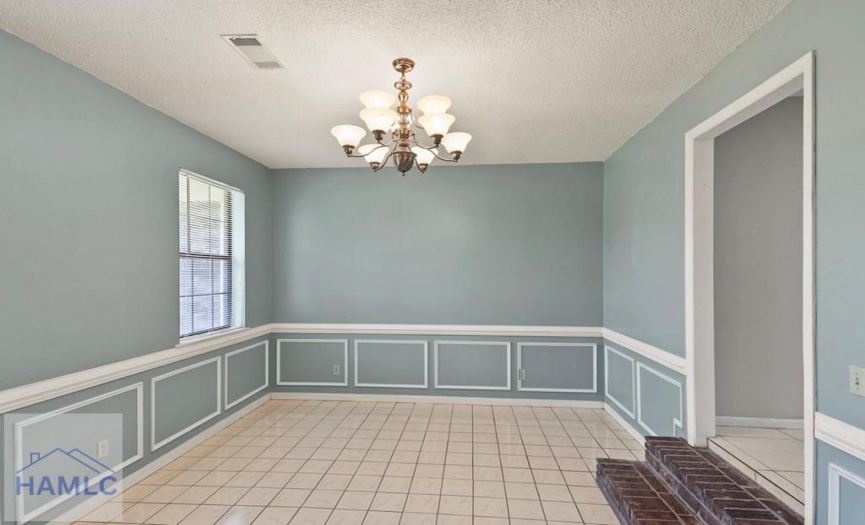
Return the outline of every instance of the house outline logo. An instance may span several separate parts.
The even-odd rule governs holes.
[[[18,470],[15,477],[16,496],[74,496],[83,495],[88,496],[103,495],[114,496],[118,490],[112,487],[118,480],[113,469],[77,448],[69,450],[55,448],[47,453],[43,454],[36,452],[31,453],[29,464]],[[36,466],[47,467],[52,474],[28,475]],[[63,473],[73,472],[83,466],[89,473],[83,475],[64,476]]]

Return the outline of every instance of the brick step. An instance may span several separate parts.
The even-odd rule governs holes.
[[[762,487],[708,449],[692,447],[680,438],[648,437],[646,441],[646,459],[651,470],[706,525],[804,525],[804,519],[797,514]]]
[[[656,477],[645,462],[611,459],[599,459],[597,467],[597,483],[622,524],[629,525],[701,525],[693,513],[673,494],[665,484]]]

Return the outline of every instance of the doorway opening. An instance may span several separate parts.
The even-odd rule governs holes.
[[[801,92],[782,101],[715,138],[714,155],[714,296],[716,413],[717,435],[709,440],[709,447],[732,463],[798,513],[804,515],[804,474],[802,322],[802,186],[803,100]]]
[[[768,443],[749,444],[730,433],[760,435],[790,440],[791,451],[798,451],[796,438],[801,436],[801,461],[784,468],[801,466],[802,505],[794,509],[803,512],[806,523],[813,523],[814,511],[814,167],[814,56],[811,52],[685,134],[685,230],[686,350],[688,365],[688,438],[691,445],[701,446],[737,443],[755,454]],[[777,157],[791,147],[774,136],[761,148],[732,150],[785,121],[789,128],[790,119],[797,119],[801,155]],[[773,162],[780,176],[773,177],[767,164],[748,174],[748,155],[756,162]],[[732,453],[726,457],[743,471],[748,465],[738,446],[739,457]],[[797,178],[782,180],[781,172],[789,173],[792,161]],[[754,224],[747,220],[760,215],[769,220]],[[777,246],[767,252],[766,241]],[[773,190],[779,193],[761,203]],[[754,367],[764,372],[755,376]],[[737,430],[734,425],[752,427]],[[722,424],[719,438],[718,416]],[[768,472],[762,478],[774,478]],[[761,475],[754,469],[755,480]]]

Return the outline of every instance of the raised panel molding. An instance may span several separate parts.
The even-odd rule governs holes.
[[[481,390],[496,390],[507,391],[511,390],[511,377],[512,373],[511,358],[511,342],[469,341],[434,341],[434,388],[439,389]],[[449,345],[472,345],[503,346],[506,357],[506,371],[505,386],[483,386],[461,385],[443,385],[439,383],[439,347]]]
[[[349,361],[348,339],[303,339],[277,338],[276,361],[277,385],[282,386],[348,386],[348,373]],[[343,380],[340,382],[298,382],[286,381],[282,379],[282,343],[317,343],[342,344],[344,353],[342,372]]]
[[[270,384],[269,379],[269,341],[264,341],[236,350],[229,352],[225,354],[225,375],[224,402],[225,410],[228,410],[248,399],[259,392],[268,388]],[[235,400],[230,402],[229,382],[230,370],[229,372],[230,357],[253,350],[260,347],[264,349],[264,373],[263,384],[259,387],[247,393],[241,397]]]
[[[221,402],[222,392],[222,357],[215,357],[175,370],[166,373],[151,379],[150,384],[151,403],[150,408],[151,452],[155,451],[211,420],[219,416],[222,412]],[[166,379],[194,369],[216,363],[216,373],[215,377],[216,385],[215,411],[175,433],[157,442],[156,437],[157,433],[156,416],[157,412],[156,397],[156,391],[158,383]]]
[[[592,388],[579,388],[575,389],[563,388],[523,387],[523,380],[518,378],[517,387],[517,391],[534,392],[575,393],[598,393],[597,379],[598,371],[598,353],[597,344],[593,343],[573,343],[525,342],[517,342],[517,366],[518,370],[523,368],[522,361],[523,347],[568,347],[591,348],[592,356]]]
[[[678,417],[673,419],[673,435],[675,435],[675,428],[683,429],[684,406],[683,391],[683,387],[682,383],[642,363],[637,363],[636,380],[636,393],[637,401],[636,406],[637,418],[637,422],[649,435],[654,436],[660,435],[656,431],[647,425],[642,418],[642,403],[643,401],[641,376],[640,372],[644,370],[675,386],[678,391]]]
[[[611,347],[605,346],[604,374],[605,390],[605,397],[631,418],[635,418],[636,398],[637,394],[636,375],[636,368],[634,359]],[[614,397],[610,392],[609,387],[609,379],[610,357],[611,352],[612,353],[629,362],[631,373],[631,391],[632,393],[630,403],[631,409],[626,408],[622,402]]]
[[[366,340],[356,339],[354,342],[354,387],[361,387],[396,388],[405,388],[424,389],[428,388],[429,360],[428,342],[424,340],[401,340],[397,339],[377,340]],[[423,377],[424,379],[422,384],[401,384],[379,383],[361,383],[359,380],[360,357],[359,359],[360,347],[365,344],[386,344],[421,345],[423,349]]]
[[[828,525],[849,525],[847,524],[842,524],[840,519],[841,515],[841,480],[844,479],[862,488],[865,494],[865,479],[853,473],[834,463],[830,462],[828,466]]]

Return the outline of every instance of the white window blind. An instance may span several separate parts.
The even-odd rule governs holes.
[[[179,230],[180,280],[179,300],[180,306],[180,338],[231,328],[233,325],[235,304],[233,289],[235,260],[233,237],[233,203],[235,191],[231,189],[181,170],[179,177]]]

